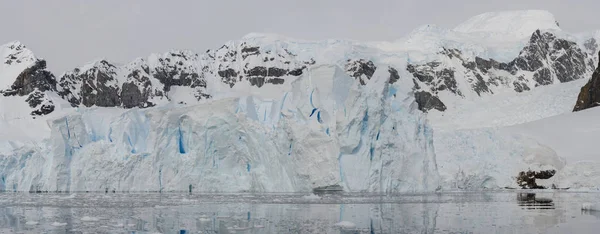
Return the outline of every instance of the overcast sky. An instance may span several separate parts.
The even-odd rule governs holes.
[[[0,44],[17,39],[34,51],[37,56],[47,59],[50,69],[56,73],[72,69],[96,58],[106,58],[111,61],[125,63],[137,57],[146,56],[153,52],[165,52],[171,49],[191,49],[199,52],[218,47],[225,41],[237,39],[250,32],[260,32],[275,33],[302,39],[320,39],[335,38],[368,41],[394,40],[402,37],[418,26],[425,24],[434,24],[451,28],[472,16],[490,11],[529,9],[541,9],[553,12],[564,31],[577,32],[600,29],[600,19],[598,15],[600,0],[509,0],[496,1],[478,0],[342,0],[338,1],[316,0],[291,1],[285,0],[198,0],[180,1],[146,0],[142,1],[108,0],[63,0],[59,1],[37,0],[26,1],[0,0]]]

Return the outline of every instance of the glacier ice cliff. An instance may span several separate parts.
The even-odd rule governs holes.
[[[189,185],[194,186],[194,191],[211,192],[304,192],[321,187],[339,185],[346,191],[359,192],[411,192],[432,191],[440,187],[433,145],[433,136],[425,115],[417,110],[405,80],[391,82],[388,70],[379,69],[364,86],[337,66],[328,65],[313,67],[293,81],[288,89],[283,89],[272,99],[256,96],[240,96],[189,106],[168,106],[146,109],[88,108],[49,121],[51,137],[35,147],[23,146],[0,162],[2,177],[0,187],[5,190],[28,191],[187,191]],[[406,92],[390,92],[402,89]]]

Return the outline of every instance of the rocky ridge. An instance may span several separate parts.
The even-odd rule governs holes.
[[[216,50],[209,50],[202,54],[186,51],[172,51],[162,54],[153,54],[146,58],[140,58],[121,66],[106,60],[98,60],[65,73],[58,78],[46,70],[46,61],[37,58],[20,43],[12,43],[2,46],[12,52],[4,57],[4,64],[8,67],[28,61],[27,65],[17,76],[2,78],[15,80],[11,86],[0,91],[5,96],[27,96],[27,103],[32,109],[31,115],[41,115],[51,113],[54,109],[52,101],[47,98],[47,92],[52,92],[70,103],[71,107],[103,107],[146,108],[173,101],[174,87],[182,88],[186,94],[196,101],[211,99],[216,89],[234,89],[242,83],[246,86],[260,89],[266,85],[281,85],[308,72],[312,66],[322,64],[335,64],[343,68],[348,75],[354,78],[362,85],[366,85],[377,69],[386,69],[390,76],[390,84],[402,79],[412,79],[415,100],[420,110],[426,112],[431,110],[444,111],[448,109],[447,101],[451,96],[455,99],[474,98],[508,90],[516,93],[528,91],[536,87],[572,81],[586,77],[594,71],[598,46],[595,38],[590,38],[580,45],[549,31],[535,30],[516,58],[508,62],[501,62],[493,59],[470,55],[456,48],[441,47],[432,59],[412,63],[408,58],[405,63],[390,62],[377,56],[378,51],[367,53],[356,52],[355,45],[341,42],[330,47],[341,47],[342,54],[332,56],[326,53],[322,45],[308,43],[306,47],[297,47],[298,43],[279,40],[260,40],[249,38],[228,42]],[[27,58],[19,58],[22,53],[28,54]]]

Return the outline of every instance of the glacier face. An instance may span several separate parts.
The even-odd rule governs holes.
[[[22,191],[113,191],[186,191],[191,184],[195,191],[218,192],[304,192],[321,187],[340,185],[347,191],[364,192],[409,192],[432,191],[438,188],[437,167],[433,150],[433,136],[425,115],[417,111],[410,96],[389,90],[401,90],[402,81],[391,83],[388,71],[377,72],[366,85],[362,86],[337,66],[317,66],[293,81],[290,88],[279,93],[279,99],[269,99],[253,96],[229,98],[192,106],[171,106],[132,110],[98,108],[86,109],[49,121],[51,136],[46,142],[33,149],[21,148],[2,160],[2,189]]]
[[[426,25],[399,41],[363,43],[343,40],[305,41],[264,34],[250,34],[239,40],[228,42],[218,49],[199,54],[189,51],[172,51],[140,58],[121,66],[105,60],[98,60],[55,77],[45,69],[45,62],[16,41],[0,47],[4,63],[0,65],[0,137],[0,190],[46,191],[187,191],[190,185],[197,191],[240,192],[296,192],[336,185],[353,192],[420,192],[441,189],[466,189],[516,187],[514,176],[524,169],[562,169],[564,160],[554,150],[526,137],[496,128],[562,113],[564,103],[573,104],[571,83],[590,75],[596,60],[598,33],[571,35],[559,30],[553,17],[542,11],[482,14],[452,30]],[[540,96],[546,90],[554,93]]]

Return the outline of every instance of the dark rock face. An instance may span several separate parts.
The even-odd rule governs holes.
[[[422,64],[407,64],[407,71],[412,74],[415,85],[414,90],[427,92],[433,96],[438,97],[439,92],[450,92],[455,95],[465,97],[465,93],[473,93],[479,96],[486,94],[493,94],[495,89],[504,88],[509,88],[517,92],[527,91],[534,87],[553,84],[559,82],[567,82],[580,79],[594,68],[590,65],[593,59],[574,42],[559,38],[551,33],[537,30],[532,35],[527,46],[523,48],[517,57],[508,63],[499,62],[494,60],[477,57],[470,59],[464,57],[460,50],[443,48],[439,55],[448,59],[457,61],[463,67],[444,67],[440,61],[433,61]],[[595,40],[589,40],[584,47],[594,51],[597,46]],[[465,83],[461,87],[469,86],[469,90],[459,90],[458,82]],[[465,73],[456,74],[459,69]],[[424,108],[434,108],[432,105]]]
[[[286,76],[296,77],[302,75],[307,66],[314,64],[314,61],[301,61],[297,60],[296,55],[284,48],[268,49],[261,49],[260,46],[244,41],[238,45],[228,44],[215,51],[208,51],[207,57],[211,63],[218,64],[218,68],[214,75],[220,77],[222,82],[233,88],[239,82],[246,80],[253,86],[261,87],[266,84],[284,84],[286,80]],[[207,72],[213,73],[208,68]]]
[[[36,116],[45,115],[50,113],[54,111],[55,107],[52,101],[46,98],[44,93],[40,91],[36,90],[30,94],[26,100],[30,107],[34,109],[31,113],[31,115]]]
[[[112,107],[121,106],[125,108],[132,108],[136,107],[143,108],[154,106],[153,99],[169,99],[168,94],[172,87],[177,86],[189,87],[195,90],[193,94],[198,100],[211,98],[205,91],[207,85],[203,71],[198,71],[196,64],[198,60],[198,55],[187,51],[174,51],[157,58],[157,63],[151,69],[147,61],[139,59],[123,67],[117,67],[104,60],[97,62],[84,71],[77,69],[64,75],[59,82],[59,95],[70,102],[72,106],[91,106]]]
[[[348,60],[345,66],[346,72],[352,77],[353,77],[359,81],[361,85],[365,85],[367,80],[370,80],[375,72],[377,68],[372,61],[363,59],[359,59],[357,60]]]
[[[16,95],[20,96],[24,96],[36,90],[43,92],[46,91],[56,91],[56,81],[53,74],[46,70],[46,62],[43,60],[38,60],[34,65],[22,71],[11,86],[11,89],[2,91],[5,96],[12,96]]]
[[[122,84],[120,94],[123,107],[128,108],[140,107],[141,108],[153,106],[155,104],[149,101],[153,96],[163,96],[163,92],[159,90],[154,91],[150,79],[150,71],[149,67],[145,64],[141,64],[139,68],[135,69],[131,69],[131,72],[127,76],[126,82]]]
[[[153,77],[160,81],[164,86],[164,92],[166,93],[170,91],[171,86],[188,86],[194,88],[199,87],[206,88],[206,81],[201,75],[188,61],[198,61],[198,55],[187,52],[171,52],[168,57],[159,59],[160,66],[156,67],[154,71],[151,71]]]
[[[454,70],[447,68],[438,68],[442,64],[439,62],[430,62],[423,65],[417,65],[407,64],[407,70],[414,76],[415,90],[422,90],[421,87],[429,87],[428,91],[421,91],[415,92],[415,98],[421,111],[427,112],[428,110],[435,109],[442,111],[446,110],[446,106],[437,96],[438,92],[447,90],[457,95],[462,96],[462,94],[458,89],[456,80],[454,76]],[[424,85],[419,85],[419,83]]]
[[[231,87],[232,87],[235,85],[238,74],[234,69],[230,68],[228,68],[228,69],[220,71],[218,71],[218,75],[222,78],[222,82],[223,82],[227,84]]]
[[[400,77],[397,70],[395,68],[389,67],[388,72],[389,70],[390,76],[388,82],[391,84],[393,84],[399,80],[400,78]]]
[[[133,83],[124,83],[122,87],[121,93],[121,97],[122,103],[124,108],[145,107],[145,106],[148,101],[148,97],[143,95],[138,87],[138,86]]]
[[[55,107],[53,102],[43,93],[47,91],[55,92],[57,90],[55,78],[53,74],[46,70],[46,62],[43,60],[37,60],[32,66],[24,70],[17,76],[15,81],[8,90],[0,90],[0,94],[4,96],[28,96],[26,101],[33,110],[30,114],[35,116],[46,115],[54,111]],[[20,61],[16,61],[15,62],[20,63]]]
[[[599,64],[592,76],[592,78],[582,87],[578,97],[577,101],[573,110],[574,112],[590,108],[595,107],[600,105],[600,64]]]
[[[72,106],[85,105],[83,106],[90,107],[95,105],[102,107],[110,107],[121,106],[120,89],[117,83],[116,76],[117,67],[103,59],[88,70],[84,71],[77,69],[64,75],[59,82],[61,89],[59,95],[70,102]],[[79,93],[73,93],[72,90],[79,90]]]
[[[420,92],[415,92],[415,100],[418,105],[418,109],[424,112],[427,112],[428,110],[435,109],[440,111],[444,111],[446,110],[446,106],[444,104],[438,97],[434,96],[430,93],[422,91],[418,91]]]
[[[536,184],[536,179],[548,179],[555,175],[556,171],[555,170],[551,170],[533,171],[530,170],[526,171],[521,171],[516,178],[517,182],[522,189],[545,189],[545,187]]]
[[[533,78],[537,83],[536,86],[539,85],[548,85],[553,83],[551,71],[549,68],[542,68],[534,73]]]

